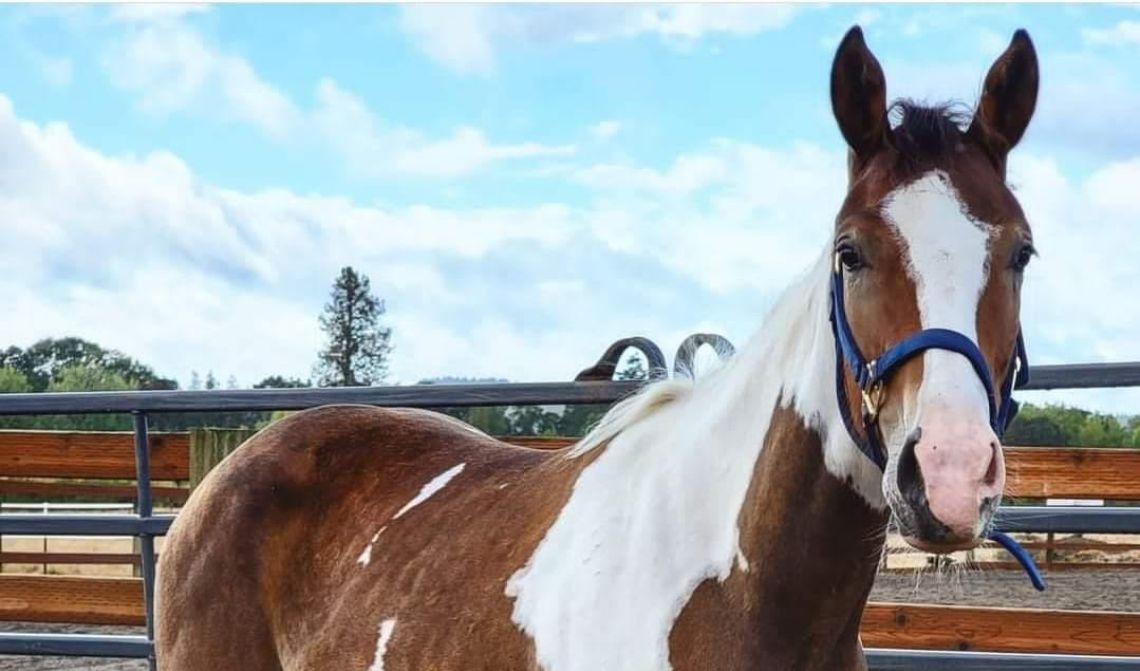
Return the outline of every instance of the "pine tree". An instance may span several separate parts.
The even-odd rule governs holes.
[[[378,324],[385,311],[384,302],[373,295],[368,277],[358,273],[351,267],[344,267],[333,285],[330,302],[326,304],[319,322],[327,337],[326,347],[320,352],[315,371],[319,386],[347,386],[370,385],[383,382],[387,375],[387,362],[391,349],[390,342],[391,330]]]

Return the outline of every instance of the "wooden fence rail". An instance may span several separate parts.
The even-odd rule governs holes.
[[[104,496],[115,499],[130,498],[134,491],[127,485],[80,484],[19,480],[11,478],[48,478],[90,480],[133,480],[135,473],[132,437],[130,433],[58,432],[46,431],[0,431],[0,484],[0,493],[21,493],[40,495]],[[1007,478],[1006,495],[1015,497],[1132,500],[1140,500],[1140,449],[1052,447],[1008,447],[1006,451]],[[190,478],[190,441],[187,433],[151,434],[151,465],[153,480],[185,482]],[[559,437],[515,437],[504,438],[511,443],[546,449],[560,448],[571,443],[574,439]],[[164,486],[156,489],[156,497],[183,501],[188,491],[186,487]]]
[[[1025,497],[1102,498],[1140,500],[1140,450],[1120,448],[1007,447],[1007,495]],[[24,431],[0,431],[0,476],[90,479],[132,479],[134,475],[134,457],[131,433]],[[155,480],[189,480],[189,439],[186,433],[151,434],[151,457]],[[511,443],[543,449],[557,449],[573,443],[572,438],[514,436],[503,438]]]
[[[871,602],[864,612],[861,635],[865,646],[933,650],[971,650],[997,652],[1038,652],[1112,655],[1135,654],[1140,648],[1140,613],[991,608],[880,603]],[[128,578],[80,578],[53,576],[0,576],[0,621],[24,621],[62,623],[143,625],[142,581]]]

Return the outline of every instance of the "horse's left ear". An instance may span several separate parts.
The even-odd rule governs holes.
[[[1021,139],[1034,113],[1039,85],[1039,70],[1035,48],[1027,32],[1020,28],[1014,34],[1010,44],[1005,51],[993,64],[986,77],[982,94],[972,123],[968,132],[985,147],[1003,174],[1007,155]]]

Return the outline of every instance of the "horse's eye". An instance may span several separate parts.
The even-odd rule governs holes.
[[[849,243],[843,243],[838,248],[836,253],[840,262],[847,271],[855,271],[863,267],[863,261],[857,249]]]
[[[1016,271],[1020,272],[1024,270],[1036,253],[1035,249],[1032,245],[1027,243],[1020,247],[1013,259],[1012,264],[1012,268]]]

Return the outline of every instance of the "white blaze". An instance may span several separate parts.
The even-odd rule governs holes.
[[[935,171],[898,190],[885,201],[884,218],[897,232],[905,246],[906,270],[916,286],[916,297],[922,329],[939,328],[952,330],[967,336],[977,345],[977,313],[979,300],[986,283],[988,250],[993,230],[987,224],[972,219],[967,213],[958,194],[944,173]],[[988,425],[988,403],[983,385],[967,358],[955,352],[933,349],[923,352],[923,379],[914,413],[921,414],[923,408],[933,404],[973,413]],[[920,417],[908,417],[895,430],[907,433],[920,421]]]

